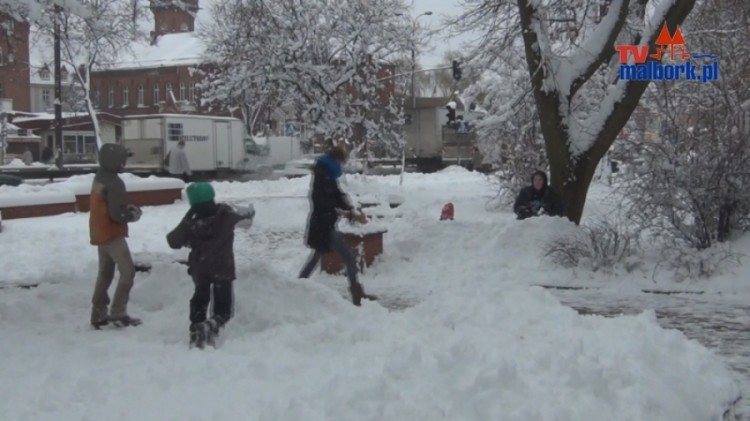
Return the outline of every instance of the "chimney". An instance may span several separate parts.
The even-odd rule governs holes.
[[[199,9],[198,4],[199,0],[150,0],[150,8],[154,16],[154,28],[151,32],[152,45],[156,44],[158,38],[162,35],[189,32],[194,32],[195,17]]]

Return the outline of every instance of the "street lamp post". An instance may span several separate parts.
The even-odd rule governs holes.
[[[416,62],[416,49],[413,43],[412,45],[411,52],[411,85],[412,107],[412,116],[411,120],[412,124],[418,120],[416,117],[416,93],[415,84]],[[402,147],[401,167],[400,182],[400,186],[403,185],[403,180],[405,169],[406,145],[406,141],[405,138]],[[420,17],[425,16],[429,16],[434,13],[431,11],[427,11],[413,18],[412,23],[412,37],[414,38],[416,34],[417,22]],[[421,124],[417,122],[418,129],[420,129]],[[403,14],[397,14],[397,16],[403,16]]]

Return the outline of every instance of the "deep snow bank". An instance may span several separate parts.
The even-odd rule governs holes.
[[[281,182],[217,183],[218,198],[253,202],[257,212],[254,227],[237,232],[236,255],[238,270],[235,316],[224,333],[218,350],[187,351],[188,303],[193,288],[183,266],[171,262],[187,252],[168,250],[163,236],[178,222],[187,208],[185,203],[145,209],[143,219],[132,226],[130,242],[134,254],[155,264],[150,275],[138,274],[129,310],[146,324],[129,330],[96,332],[88,330],[89,302],[96,272],[96,249],[89,246],[86,215],[69,215],[12,222],[0,237],[1,272],[6,279],[34,279],[44,284],[34,290],[10,289],[0,290],[0,334],[3,338],[3,357],[0,361],[0,414],[3,419],[142,419],[147,420],[228,418],[254,420],[430,419],[577,420],[715,420],[739,391],[719,357],[677,331],[660,329],[652,313],[613,319],[578,315],[542,290],[528,285],[550,279],[559,273],[539,265],[539,246],[550,234],[574,228],[561,218],[543,218],[519,222],[510,214],[486,213],[480,199],[488,193],[477,186],[473,174],[407,177],[400,217],[387,220],[386,251],[380,262],[360,278],[369,290],[382,296],[384,303],[405,298],[412,306],[393,313],[372,302],[356,309],[347,300],[345,278],[318,275],[312,280],[295,280],[307,252],[301,243],[308,205],[304,199],[310,178]],[[363,193],[391,194],[399,177],[379,178],[360,184],[355,176],[349,181]],[[458,221],[438,222],[439,209],[446,200],[456,202]]]

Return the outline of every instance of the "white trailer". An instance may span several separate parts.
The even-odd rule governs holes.
[[[164,170],[164,157],[182,139],[186,144],[185,150],[193,172],[238,171],[248,169],[248,155],[246,145],[249,141],[243,122],[237,118],[194,115],[168,114],[156,114],[152,115],[137,115],[124,117],[122,125],[122,145],[131,152],[126,168],[150,168]]]

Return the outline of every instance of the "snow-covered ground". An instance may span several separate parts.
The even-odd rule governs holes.
[[[0,333],[4,357],[0,361],[0,420],[93,419],[193,420],[227,417],[252,420],[387,420],[436,419],[465,420],[716,420],[741,390],[720,357],[678,331],[659,328],[653,311],[611,319],[579,315],[538,285],[592,284],[635,291],[653,282],[645,272],[607,280],[551,266],[540,258],[542,245],[551,237],[576,228],[558,217],[518,221],[511,212],[486,210],[494,190],[482,175],[452,168],[436,175],[407,174],[401,190],[396,176],[381,177],[348,175],[344,189],[370,197],[404,196],[406,202],[386,218],[385,253],[361,278],[367,290],[382,297],[382,304],[365,302],[361,309],[349,304],[345,278],[317,274],[311,281],[295,279],[308,253],[303,245],[309,177],[241,183],[215,183],[218,199],[253,204],[258,214],[250,230],[238,230],[235,249],[238,269],[235,317],[224,331],[217,350],[195,351],[187,350],[188,304],[193,288],[183,266],[173,262],[187,255],[187,250],[169,251],[164,237],[188,209],[185,203],[144,209],[142,221],[131,225],[130,247],[138,260],[154,264],[150,274],[139,273],[131,296],[130,313],[145,320],[142,326],[120,331],[93,331],[88,327],[89,303],[96,273],[96,250],[88,244],[87,214],[6,221],[0,234],[1,284],[41,284],[33,289],[7,288],[0,291]],[[588,213],[606,208],[603,186],[594,186]],[[456,221],[439,221],[440,209],[449,200],[456,205]],[[735,285],[728,276],[699,287],[717,289]]]

